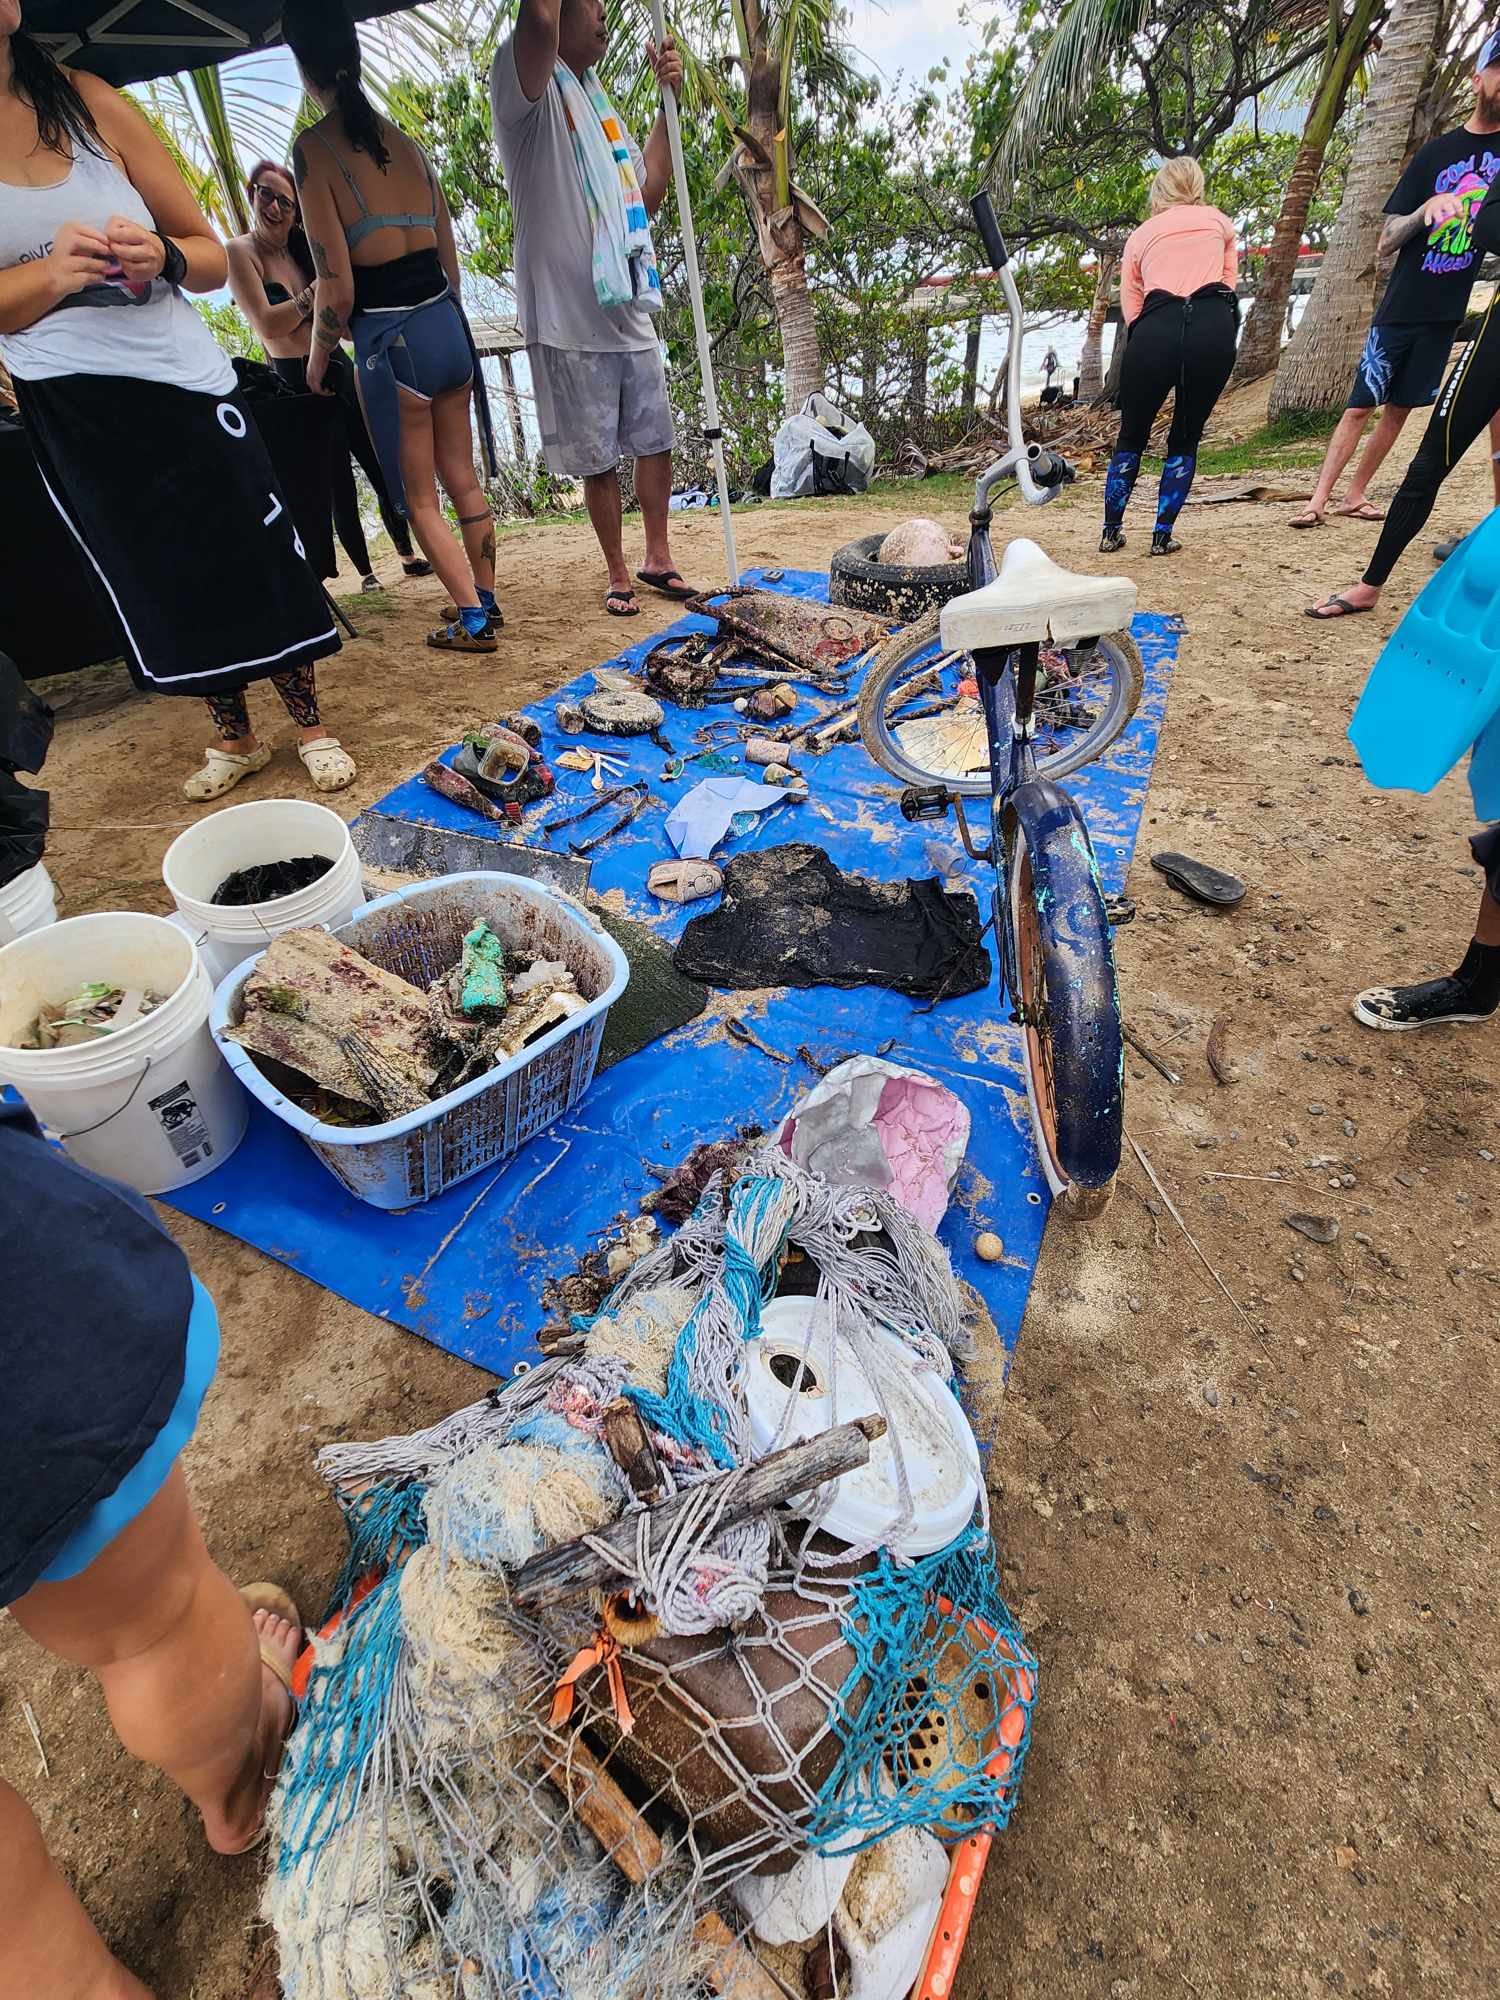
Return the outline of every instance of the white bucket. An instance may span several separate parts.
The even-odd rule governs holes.
[[[162,1194],[189,1184],[217,1168],[244,1136],[249,1101],[220,1055],[207,1024],[213,986],[192,940],[167,919],[133,912],[92,914],[64,920],[0,947],[0,1082],[14,1084],[40,1123],[81,1164],[148,1194]],[[63,1004],[93,980],[144,987],[167,995],[162,1005],[118,1033],[75,1047],[31,1051],[14,1045],[25,1039],[41,1003]]]
[[[56,888],[44,864],[39,862],[0,888],[0,945],[57,921]]]
[[[361,864],[344,821],[327,807],[306,800],[258,800],[214,812],[178,836],[164,855],[162,876],[185,929],[200,949],[214,986],[281,932],[302,926],[325,925],[332,928],[349,921],[365,903]],[[241,907],[216,906],[210,899],[222,880],[238,869],[310,854],[327,855],[334,864],[318,881],[288,895]]]

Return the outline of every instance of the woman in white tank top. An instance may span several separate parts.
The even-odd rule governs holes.
[[[147,690],[205,697],[219,737],[184,788],[195,801],[216,798],[271,757],[251,731],[244,690],[253,679],[271,678],[299,730],[301,759],[320,791],[351,783],[356,768],[319,719],[313,663],[338,650],[337,632],[227,358],[183,292],[210,292],[226,282],[226,255],[150,125],[133,102],[91,76],[64,70],[20,29],[20,0],[0,0],[0,355],[14,380],[21,416],[44,483],[114,614],[132,676]]]

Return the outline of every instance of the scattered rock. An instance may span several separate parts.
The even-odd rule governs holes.
[[[1319,1245],[1328,1245],[1336,1240],[1339,1234],[1339,1224],[1334,1218],[1295,1211],[1284,1218],[1286,1225]]]
[[[1002,1238],[993,1232],[985,1231],[976,1236],[974,1246],[976,1255],[983,1261],[993,1263],[1001,1261],[1004,1255],[1004,1250]]]
[[[1137,1314],[1141,1311],[1141,1300],[1136,1296],[1132,1295],[1127,1298],[1127,1307],[1130,1313]]]
[[[1053,1518],[1054,1509],[1052,1503],[1045,1496],[1039,1495],[1031,1501],[1032,1511],[1044,1520]]]
[[[1373,1671],[1375,1663],[1373,1655],[1367,1649],[1360,1649],[1355,1652],[1354,1663],[1357,1671],[1362,1675],[1367,1675]]]
[[[1343,1135],[1348,1138],[1354,1138],[1357,1134],[1357,1125],[1353,1119],[1345,1118],[1342,1123]]]
[[[1319,1504],[1313,1508],[1313,1519],[1320,1521],[1332,1521],[1337,1522],[1338,1518],[1336,1511],[1330,1506],[1326,1504]]]
[[[1127,1523],[1127,1511],[1116,1507],[1112,1512],[1112,1521],[1115,1526],[1122,1527]]]
[[[1217,1409],[1220,1401],[1218,1389],[1212,1384],[1206,1384],[1202,1386],[1201,1393],[1203,1400],[1210,1408]]]
[[[1320,1103],[1309,1103],[1306,1107],[1307,1114],[1316,1117],[1321,1117],[1325,1115],[1325,1107]]]
[[[1351,1587],[1347,1594],[1349,1606],[1356,1617],[1361,1617],[1368,1615],[1370,1607],[1367,1597],[1356,1587]]]

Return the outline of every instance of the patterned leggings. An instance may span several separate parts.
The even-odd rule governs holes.
[[[292,720],[301,728],[316,727],[320,721],[314,666],[310,664],[270,678]],[[243,688],[227,694],[204,697],[221,740],[233,741],[252,733],[245,692]]]

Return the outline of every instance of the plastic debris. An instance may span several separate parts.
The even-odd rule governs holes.
[[[221,881],[209,899],[217,907],[243,907],[291,895],[319,880],[334,866],[333,858],[323,855],[307,855],[254,865],[234,871]]]
[[[503,1010],[508,1002],[503,974],[504,946],[487,924],[479,923],[465,936],[461,964],[462,989],[460,1007],[463,1014]]]
[[[786,794],[777,787],[726,776],[706,778],[675,805],[666,822],[666,833],[678,855],[687,858],[707,858],[728,832],[737,813],[758,812],[785,802]]]
[[[39,1050],[76,1046],[128,1028],[162,1004],[162,996],[141,988],[119,988],[106,981],[89,983],[63,1005],[42,1004],[23,1048]]]
[[[936,1231],[970,1140],[970,1116],[952,1091],[921,1072],[869,1056],[858,1056],[832,1069],[780,1127],[776,1140],[787,1157],[838,1186],[864,1184],[887,1189],[923,1226]]]

